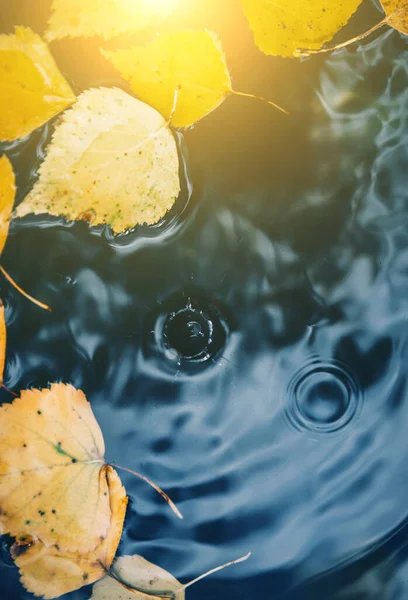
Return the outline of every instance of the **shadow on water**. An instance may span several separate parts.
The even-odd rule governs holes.
[[[407,596],[407,509],[406,478],[408,414],[407,363],[408,352],[407,155],[407,42],[398,33],[386,32],[355,50],[288,65],[293,89],[284,93],[294,112],[293,121],[271,112],[271,108],[233,100],[177,140],[186,164],[183,196],[166,222],[154,230],[142,228],[114,239],[107,230],[40,217],[13,224],[2,262],[25,289],[52,306],[52,314],[38,310],[2,281],[8,327],[6,385],[14,389],[45,386],[52,381],[69,381],[86,392],[105,436],[108,459],[143,472],[161,485],[181,508],[185,521],[176,523],[167,507],[139,481],[122,474],[131,499],[120,554],[140,553],[185,580],[252,550],[251,560],[197,585],[189,594],[198,599],[218,597],[251,600],[257,598],[364,600],[404,600]],[[53,125],[6,149],[17,169],[20,200],[32,183]],[[0,570],[2,600],[28,599],[3,546]],[[88,587],[68,596],[76,600],[88,598]],[[256,68],[265,73],[265,57],[259,56]],[[296,97],[303,92],[303,106],[296,111]]]

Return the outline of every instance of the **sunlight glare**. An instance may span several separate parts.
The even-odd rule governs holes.
[[[172,10],[176,7],[180,0],[141,0],[141,4],[145,6],[147,11],[151,12],[152,11],[158,11],[162,10],[167,12]]]

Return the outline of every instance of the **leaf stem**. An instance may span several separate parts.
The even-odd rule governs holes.
[[[242,92],[231,89],[230,93],[237,96],[245,97],[254,99],[259,100],[268,104],[274,107],[283,113],[287,115],[290,115],[289,111],[288,111],[282,107],[272,101],[260,96],[259,96],[249,93]]]
[[[168,503],[170,507],[178,518],[183,519],[183,517],[181,513],[174,503],[166,493],[157,485],[151,480],[145,476],[138,472],[125,467],[120,466],[115,464],[111,464],[112,467],[127,472],[136,476],[146,482],[162,496],[164,500]]]
[[[38,306],[50,312],[51,312],[51,310],[49,306],[45,304],[34,298],[22,289],[12,278],[5,270],[0,264],[0,270],[11,285],[25,297],[32,302]]]
[[[179,90],[181,89],[181,85],[178,85],[175,89],[174,93],[172,109],[166,123],[167,126],[170,127],[172,119],[173,119],[177,106],[179,94]]]
[[[181,587],[177,592],[178,593],[182,591],[196,583],[202,579],[212,574],[230,566],[246,561],[251,555],[251,552],[249,552],[244,556],[239,558],[228,562],[222,565],[212,569],[196,578]]]
[[[129,591],[139,593],[157,598],[168,598],[172,600],[176,600],[178,594],[199,581],[218,571],[233,565],[246,561],[251,556],[251,552],[250,552],[244,556],[226,563],[210,570],[177,589],[173,591],[167,590],[149,590],[131,585],[123,581],[119,576],[115,574],[114,569],[108,569],[101,563],[100,563],[108,575]]]
[[[393,15],[389,15],[384,17],[381,21],[373,26],[367,31],[352,38],[344,42],[331,47],[329,47],[318,49],[297,49],[294,56],[298,57],[321,54],[330,52],[344,48],[367,37],[379,29],[387,23]]]

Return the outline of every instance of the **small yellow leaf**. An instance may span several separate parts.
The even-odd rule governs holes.
[[[156,23],[158,20],[165,19],[173,10],[180,0],[53,0],[52,7],[53,11],[45,38],[52,40],[63,38],[69,36],[73,37],[82,36],[88,37],[96,35],[100,35],[107,39],[124,32],[138,30]]]
[[[5,318],[5,311],[3,303],[0,298],[0,384],[3,384],[5,364],[6,352],[7,338],[7,334]]]
[[[403,33],[408,35],[408,0],[381,0],[382,5],[386,14],[388,18],[387,22],[390,26]]]
[[[116,51],[101,50],[102,54],[111,61],[125,79],[130,82],[132,91],[143,101],[154,107],[167,119],[171,117],[171,124],[176,127],[188,127],[215,109],[232,92],[230,76],[221,44],[217,35],[209,30],[185,30],[169,34],[162,34],[144,45]],[[174,99],[176,89],[178,93],[174,114]]]
[[[178,153],[174,138],[162,116],[152,108],[118,89],[99,88],[89,90],[80,95],[75,106],[63,114],[61,123],[56,129],[46,157],[40,168],[40,178],[29,195],[17,208],[16,215],[20,217],[30,213],[60,215],[70,219],[83,219],[94,225],[109,223],[116,234],[140,223],[153,224],[160,220],[172,206],[180,191]]]
[[[182,588],[182,584],[168,572],[138,555],[126,556],[116,559],[113,565],[113,574],[119,581],[109,576],[102,579],[94,585],[93,592],[90,600],[148,600],[154,598],[170,597],[171,593],[175,593]],[[185,596],[184,589],[175,596],[178,600],[184,600]],[[143,591],[148,592],[148,594],[143,593]]]
[[[0,256],[7,240],[10,222],[10,218],[14,203],[16,190],[14,173],[11,164],[6,156],[0,157]],[[50,310],[48,306],[35,299],[24,291],[8,274],[0,264],[0,270],[6,278],[19,292],[36,304],[45,309]],[[5,351],[5,337],[4,339],[4,353]],[[3,362],[3,369],[0,369],[3,374],[4,366]]]
[[[29,535],[40,540],[47,546],[57,545],[61,551],[77,551],[83,553],[93,550],[107,534],[111,521],[110,489],[104,458],[104,443],[102,435],[85,395],[71,386],[62,384],[52,384],[50,389],[24,391],[12,403],[0,406],[0,533],[8,533],[13,536]]]
[[[298,48],[319,49],[335,35],[347,22],[363,1],[361,0],[241,0],[249,24],[254,33],[256,45],[266,54],[288,57],[295,56]]]
[[[6,35],[0,35],[0,139],[9,141],[26,136],[75,102],[76,98],[70,87],[60,72],[47,46],[38,35],[34,34],[30,29],[16,26],[14,34]]]
[[[19,569],[22,582],[26,589],[36,595],[46,598],[55,598],[61,595],[75,590],[85,585],[93,583],[105,575],[112,563],[121,537],[127,504],[126,493],[117,474],[111,467],[107,467],[107,477],[110,494],[111,521],[107,535],[92,552],[84,554],[76,552],[62,552],[56,545],[47,547],[40,541],[26,535],[20,536],[11,549],[11,553]]]
[[[14,204],[16,187],[15,186],[15,179],[13,169],[9,161],[6,156],[0,157],[0,256],[2,252],[7,239],[10,221],[10,217]]]

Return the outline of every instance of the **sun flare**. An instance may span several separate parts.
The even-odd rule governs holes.
[[[153,10],[158,10],[171,11],[179,4],[180,0],[141,0],[140,4],[143,8],[145,5],[145,9],[150,12]],[[134,1],[136,0],[129,0]]]

